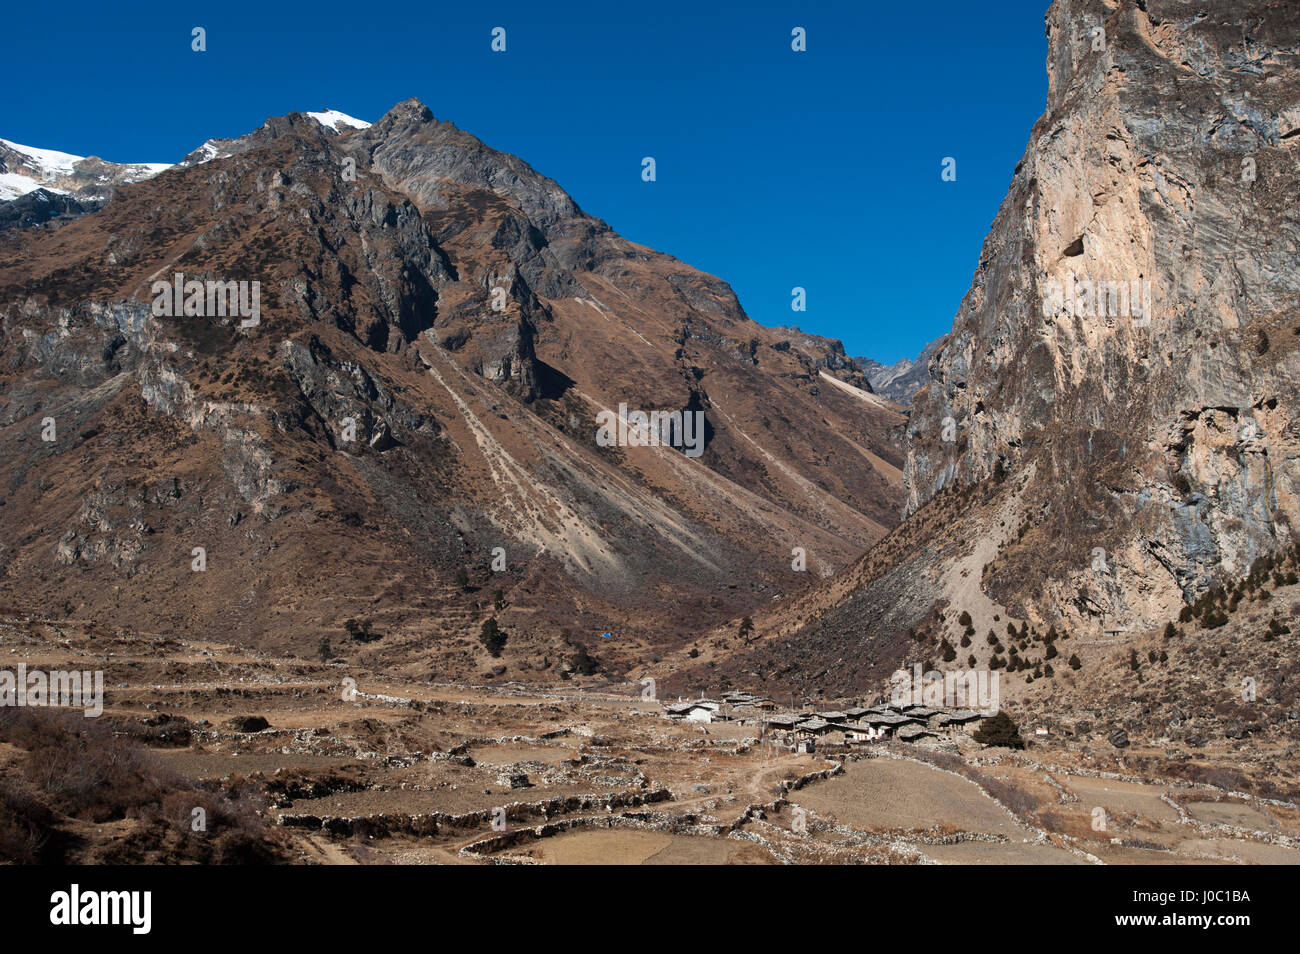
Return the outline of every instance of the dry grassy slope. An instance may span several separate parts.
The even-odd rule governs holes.
[[[1007,510],[1015,507],[1025,482],[1009,479],[963,488],[948,488],[907,518],[846,569],[807,591],[753,616],[755,635],[748,641],[740,639],[734,625],[712,631],[710,650],[693,659],[680,652],[667,662],[672,674],[664,680],[672,691],[742,687],[830,698],[887,691],[888,676],[920,650],[908,635],[917,626],[933,633],[936,641],[946,635],[955,647],[960,631],[955,619],[961,611],[970,611],[978,634],[1013,617],[1003,608],[972,599],[992,527],[1004,534]],[[935,611],[944,613],[947,621],[935,621]],[[937,662],[937,653],[921,654]]]
[[[372,619],[384,640],[348,650],[394,665],[468,676],[501,665],[542,678],[568,655],[561,628],[584,640],[611,629],[620,637],[599,651],[614,672],[707,625],[742,613],[841,565],[889,529],[901,500],[900,410],[872,396],[837,342],[754,325],[723,282],[621,239],[577,208],[557,185],[407,102],[369,130],[335,135],[298,114],[273,120],[232,147],[232,155],[124,188],[105,209],[51,232],[13,232],[0,243],[0,437],[5,444],[0,565],[7,599],[151,633],[200,633],[217,624],[228,638],[311,650],[350,616]],[[150,281],[173,273],[262,282],[262,324],[240,332],[229,319],[155,318],[148,312]],[[697,461],[663,448],[597,448],[594,414],[621,402],[647,409],[701,408],[709,419],[710,444]],[[501,662],[486,658],[474,637],[500,588],[510,642]],[[810,575],[790,572],[791,548],[806,548]],[[490,550],[505,547],[509,570],[489,573]],[[492,287],[509,290],[505,313],[490,308]],[[59,439],[41,442],[40,421],[55,417]],[[191,571],[191,549],[207,549],[207,571]],[[355,183],[339,176],[345,158],[358,159]],[[357,442],[341,441],[346,417],[357,420]],[[472,574],[468,593],[452,584],[459,567]]]

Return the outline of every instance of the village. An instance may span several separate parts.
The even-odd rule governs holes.
[[[759,727],[759,743],[801,754],[825,753],[861,744],[894,739],[905,742],[942,739],[951,735],[952,728],[975,722],[986,717],[984,713],[968,708],[933,707],[917,702],[895,702],[833,709],[791,708],[782,712],[775,701],[744,691],[727,691],[717,699],[705,697],[664,704],[667,718],[703,726],[717,722]]]

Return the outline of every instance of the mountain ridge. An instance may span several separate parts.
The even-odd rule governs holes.
[[[0,349],[5,357],[0,429],[23,452],[10,461],[4,521],[14,543],[0,550],[5,595],[17,602],[34,579],[77,615],[158,632],[193,629],[218,604],[248,641],[307,652],[349,617],[368,615],[387,638],[357,650],[401,665],[464,675],[505,671],[557,677],[573,632],[618,631],[623,638],[600,649],[611,672],[699,630],[699,620],[723,621],[840,566],[892,526],[901,503],[901,416],[892,405],[863,402],[869,386],[838,342],[764,328],[747,319],[727,283],[619,237],[523,161],[495,151],[408,99],[368,128],[328,129],[304,113],[273,118],[204,161],[187,162],[118,189],[101,209],[57,228],[10,231],[0,238]],[[599,447],[595,414],[620,405],[704,415],[706,449],[694,462],[674,448]],[[149,290],[179,273],[183,280],[260,283],[260,316],[251,328],[234,317],[156,317]],[[477,628],[496,612],[512,637],[500,663],[477,647]],[[38,422],[57,408],[58,439],[40,442]],[[209,556],[202,577],[188,569],[193,546]],[[807,571],[790,569],[800,548]]]

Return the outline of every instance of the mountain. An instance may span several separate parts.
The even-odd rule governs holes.
[[[758,642],[710,672],[685,673],[683,681],[783,681],[806,688],[875,685],[902,661],[953,667],[1004,665],[1004,694],[1048,695],[1056,684],[1088,686],[1109,653],[1140,645],[1167,624],[1216,626],[1234,612],[1251,613],[1256,658],[1269,656],[1268,592],[1290,578],[1279,562],[1292,553],[1300,507],[1300,271],[1295,267],[1300,225],[1300,7],[1281,0],[1227,0],[1223,2],[1055,0],[1047,14],[1049,97],[982,250],[976,274],[949,334],[928,362],[933,381],[914,399],[907,430],[906,519],[841,576],[757,618]],[[1049,632],[1072,637],[1083,668],[1043,676]],[[1280,689],[1272,701],[1294,699],[1293,687]]]
[[[915,360],[903,359],[891,365],[884,365],[870,358],[857,357],[853,360],[862,368],[875,392],[904,407],[910,407],[914,396],[930,382],[928,367],[930,359],[946,340],[946,335],[929,343]]]
[[[327,640],[353,657],[428,677],[563,677],[580,642],[611,676],[832,573],[890,531],[903,505],[902,414],[875,394],[837,341],[754,324],[725,282],[621,237],[581,209],[557,183],[407,100],[370,125],[289,113],[236,140],[211,140],[175,166],[114,188],[107,204],[56,229],[17,228],[0,235],[0,468],[0,590],[6,603],[163,638],[183,633],[314,655]],[[603,441],[601,423],[643,411],[677,412],[701,430],[662,447]],[[491,616],[507,636],[498,659],[477,638]]]
[[[44,188],[36,188],[13,199],[0,202],[0,231],[13,228],[28,228],[53,222],[58,225],[82,216],[97,207],[97,202],[84,203],[64,193],[50,191]]]
[[[114,163],[94,157],[82,157],[47,149],[26,146],[0,139],[0,231],[15,228],[28,228],[52,222],[57,226],[95,210],[108,201],[119,186],[142,181],[173,167],[170,163]],[[229,150],[241,148],[242,140],[210,139],[180,161],[179,166],[193,165],[232,154]],[[367,128],[370,124],[333,109],[304,114],[332,132]]]
[[[56,151],[31,147],[0,139],[0,202],[7,202],[41,189],[48,194],[69,196],[85,207],[95,207],[107,200],[118,186],[145,180],[168,168],[168,163],[113,163],[94,157],[82,157]]]

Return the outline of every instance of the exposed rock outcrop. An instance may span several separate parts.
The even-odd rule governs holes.
[[[1124,630],[1167,620],[1219,575],[1242,576],[1254,559],[1289,542],[1300,507],[1300,271],[1296,267],[1300,220],[1294,198],[1300,186],[1300,13],[1293,4],[1256,0],[1213,3],[1056,0],[1048,14],[1050,97],[989,236],[951,335],[930,366],[935,380],[916,400],[908,431],[908,510],[915,513],[941,489],[1035,468],[1021,503],[1027,529],[986,574],[985,587],[1025,615],[1079,617]],[[955,440],[944,440],[945,420],[955,426]]]
[[[874,391],[904,407],[910,407],[914,396],[930,382],[929,362],[946,341],[948,335],[943,335],[928,344],[916,359],[903,359],[890,365],[884,365],[870,358],[860,357],[854,359],[866,375]]]
[[[988,237],[952,331],[928,364],[933,380],[914,399],[907,431],[907,519],[846,573],[762,621],[774,640],[725,664],[727,675],[757,672],[811,689],[833,678],[864,688],[904,661],[953,655],[946,667],[989,664],[990,630],[1027,625],[1120,642],[1172,620],[1217,580],[1239,581],[1259,557],[1290,548],[1300,509],[1300,211],[1300,8],[1281,0],[1056,0],[1047,14],[1049,97]],[[955,619],[969,615],[973,640]]]

